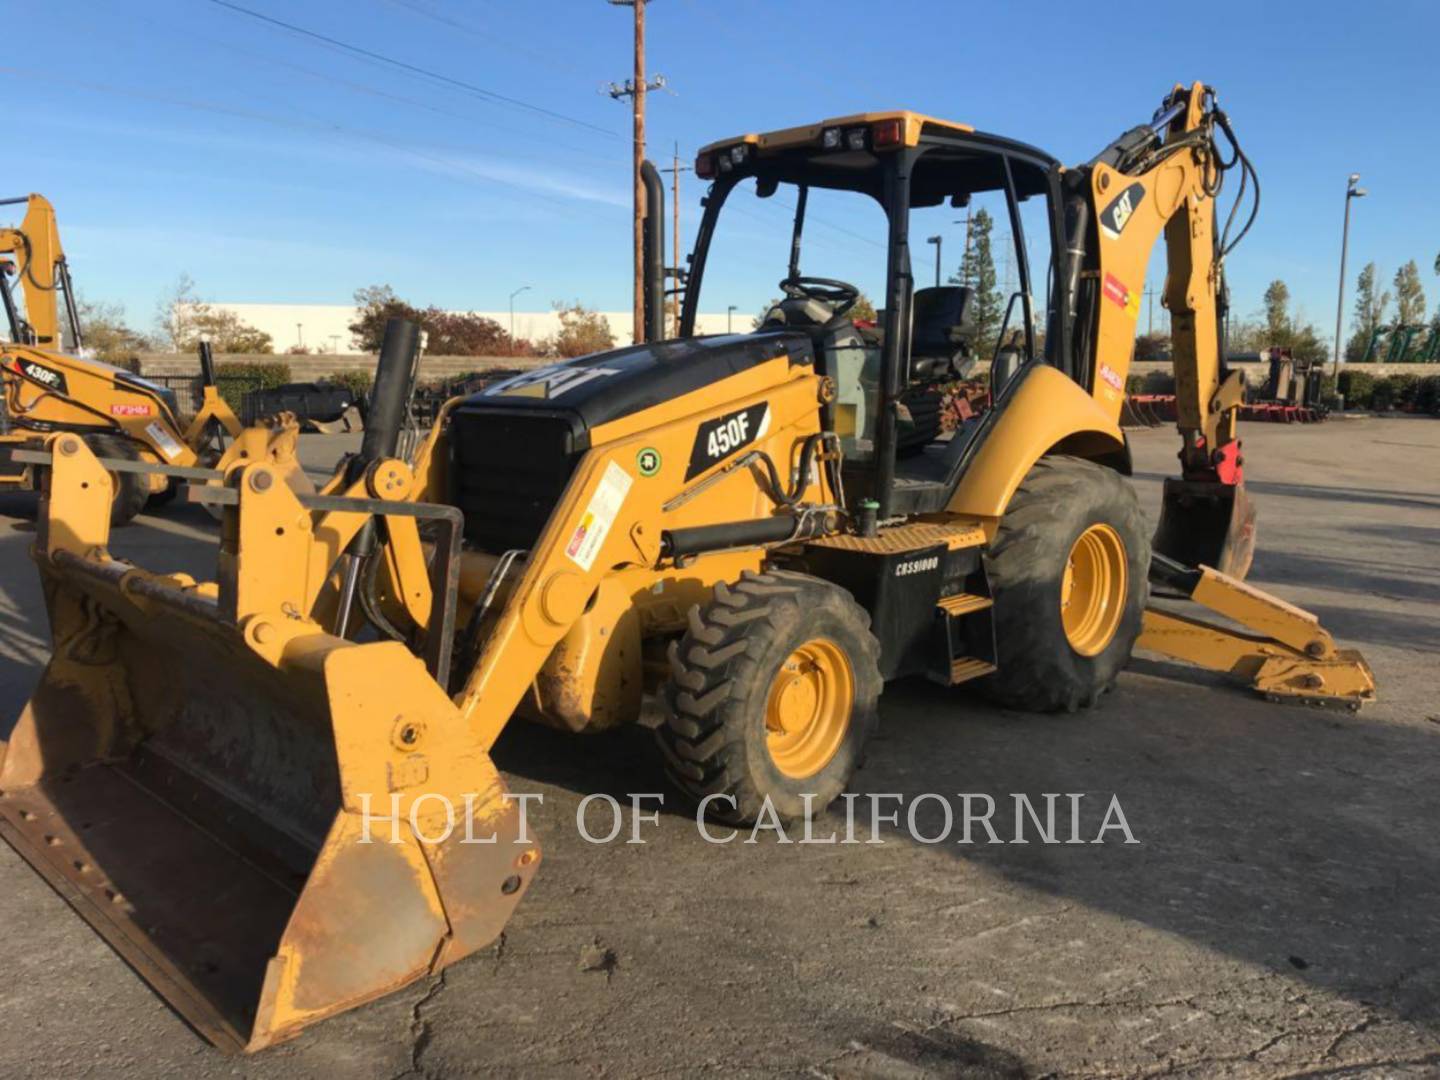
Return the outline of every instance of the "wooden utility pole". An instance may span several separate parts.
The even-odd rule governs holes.
[[[646,198],[641,169],[645,154],[645,98],[648,90],[661,88],[666,84],[662,75],[647,84],[645,74],[644,18],[647,0],[608,0],[614,6],[631,6],[634,10],[634,75],[623,86],[611,84],[608,90],[613,99],[628,97],[632,100],[633,122],[633,191],[634,209],[633,232],[634,298],[634,343],[644,342],[644,221],[646,210]]]
[[[690,166],[681,166],[678,151],[678,141],[674,148],[672,167],[661,171],[672,173],[672,206],[673,240],[672,245],[673,275],[675,293],[672,301],[673,311],[673,336],[678,337],[680,333],[680,312],[679,295],[684,282],[681,245],[679,184],[681,171],[690,171]]]

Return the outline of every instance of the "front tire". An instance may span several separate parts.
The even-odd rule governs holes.
[[[666,719],[657,735],[668,775],[695,802],[715,795],[705,806],[714,817],[737,824],[755,821],[768,801],[781,821],[799,820],[809,813],[818,813],[845,789],[878,722],[878,700],[883,684],[878,665],[879,643],[870,631],[868,615],[845,590],[819,579],[792,572],[745,573],[735,585],[717,584],[711,604],[691,608],[688,631],[670,650],[671,676],[664,689]]]
[[[981,684],[988,696],[1007,707],[1039,712],[1072,711],[1093,705],[1111,686],[1129,660],[1147,603],[1150,542],[1133,488],[1115,471],[1084,459],[1048,455],[1035,464],[1013,495],[985,561],[993,596],[998,670]]]
[[[148,485],[144,475],[131,472],[110,472],[112,487],[111,526],[121,526],[129,523],[143,510],[149,497]],[[128,440],[109,435],[89,435],[84,439],[96,457],[140,461],[140,454]]]

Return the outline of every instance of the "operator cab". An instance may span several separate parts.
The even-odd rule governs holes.
[[[840,437],[848,497],[876,499],[882,517],[937,511],[948,502],[986,417],[952,423],[947,393],[985,361],[1007,375],[1030,363],[1069,353],[1037,320],[1054,305],[1036,310],[1031,253],[1045,253],[1040,281],[1047,294],[1054,279],[1048,256],[1061,233],[1058,162],[1032,147],[910,112],[868,114],[710,145],[697,157],[696,174],[710,180],[686,289],[680,336],[692,336],[712,248],[728,251],[738,246],[725,232],[735,230],[750,280],[762,264],[758,251],[784,227],[789,235],[788,263],[779,259],[779,294],[755,319],[755,331],[798,330],[812,338],[819,373],[834,379],[836,393],[823,425]],[[913,267],[910,234],[924,228],[935,247],[934,284],[916,288],[916,278],[931,278],[930,266]],[[960,254],[947,276],[940,261],[947,230]],[[711,270],[727,289],[735,287],[725,268]],[[828,278],[809,271],[833,267],[844,272]],[[788,229],[776,220],[779,208],[790,211]],[[871,284],[873,308],[856,280]],[[993,385],[997,403],[1003,403],[1006,386]],[[868,236],[857,230],[868,220],[874,226]],[[754,222],[767,219],[768,232],[758,231]],[[823,198],[823,216],[811,207]]]

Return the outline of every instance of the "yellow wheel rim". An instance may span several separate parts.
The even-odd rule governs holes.
[[[767,749],[777,769],[788,778],[801,779],[817,774],[832,760],[848,729],[854,698],[854,676],[845,652],[833,642],[818,637],[798,646],[780,666],[771,685],[766,704]]]
[[[1063,625],[1070,646],[1080,655],[1093,656],[1103,651],[1111,642],[1119,626],[1124,610],[1128,584],[1128,574],[1125,547],[1118,533],[1106,524],[1095,524],[1085,530],[1071,547],[1063,577],[1060,602]]]

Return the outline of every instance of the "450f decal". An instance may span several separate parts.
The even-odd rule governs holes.
[[[764,435],[768,429],[770,416],[768,404],[762,403],[706,421],[699,426],[685,479],[690,480],[740,449]]]

